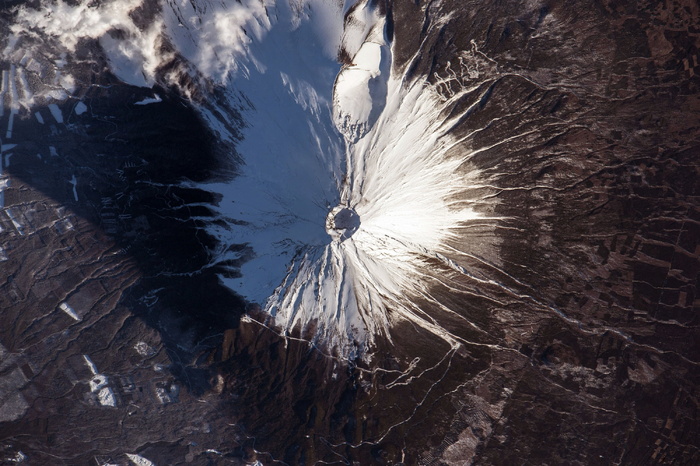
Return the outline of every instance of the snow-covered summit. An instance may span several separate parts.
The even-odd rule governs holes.
[[[192,100],[215,135],[234,146],[242,164],[233,180],[206,184],[203,188],[221,193],[220,220],[206,227],[219,241],[219,247],[211,252],[212,264],[237,264],[239,271],[221,281],[266,313],[270,324],[285,334],[296,333],[347,359],[372,353],[377,337],[390,338],[394,323],[406,320],[450,341],[450,333],[436,327],[424,310],[415,306],[410,297],[427,295],[426,264],[436,261],[451,270],[461,270],[457,262],[461,253],[449,244],[457,229],[479,217],[467,195],[477,176],[462,170],[467,156],[448,132],[457,117],[447,110],[452,103],[440,98],[427,82],[404,79],[403,70],[392,68],[392,45],[382,2],[363,0],[354,4],[329,0],[216,2],[208,0],[176,0],[163,3],[149,24],[137,24],[130,12],[143,4],[140,0],[107,1],[91,7],[58,1],[45,13],[25,8],[19,11],[16,34],[22,34],[21,28],[42,27],[67,51],[75,51],[83,38],[99,42],[115,75],[133,85],[150,87],[155,83],[180,86],[185,95],[212,96]],[[226,121],[231,113],[240,114],[243,124]],[[65,20],[65,27],[58,27],[55,20]]]

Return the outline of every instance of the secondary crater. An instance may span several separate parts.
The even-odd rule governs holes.
[[[360,217],[352,208],[343,205],[339,205],[331,209],[326,219],[326,232],[336,241],[341,242],[351,237],[356,232],[360,225]]]

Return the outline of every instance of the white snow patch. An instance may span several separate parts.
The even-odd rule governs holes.
[[[8,70],[2,70],[2,80],[1,82],[0,93],[5,94],[9,88],[9,74]]]
[[[0,83],[0,117],[4,116],[4,106],[5,108],[4,101],[5,95],[7,92],[9,84],[9,75],[8,70],[2,70],[2,77]]]
[[[71,231],[75,229],[72,223],[69,218],[64,218],[55,222],[54,227],[55,227],[59,234],[63,234],[67,232],[67,231]]]
[[[135,103],[134,105],[145,105],[162,102],[162,98],[157,94],[155,94],[153,98],[146,98],[140,101]]]
[[[11,139],[13,134],[13,128],[14,122],[15,110],[11,110],[8,121],[8,124],[5,136],[7,140],[8,139]]]
[[[141,341],[139,341],[134,347],[138,354],[144,357],[148,357],[153,356],[156,352],[152,347],[145,342]]]
[[[87,107],[83,102],[78,102],[75,107],[74,110],[77,115],[81,115],[86,112],[88,108]]]
[[[87,355],[83,355],[83,356],[94,375],[89,382],[90,390],[92,393],[96,395],[98,403],[103,406],[112,407],[117,407],[117,400],[113,390],[109,385],[109,380],[107,376],[97,373],[97,370],[94,364]]]
[[[137,466],[155,466],[155,463],[143,457],[136,454],[129,454],[127,453],[126,455],[133,464]]]
[[[102,406],[115,407],[117,406],[117,402],[114,393],[110,387],[105,387],[101,389],[97,392],[98,401]]]
[[[50,112],[57,123],[62,124],[64,121],[63,116],[61,110],[58,106],[57,104],[49,104],[48,107],[50,111]]]
[[[72,177],[70,181],[68,182],[73,186],[72,189],[74,198],[76,202],[78,202],[77,183],[77,177],[74,175],[72,175]]]
[[[28,109],[33,105],[33,94],[27,80],[26,74],[23,68],[19,68],[17,72],[17,79],[20,85],[20,88],[22,92],[22,97],[19,101],[20,105]]]
[[[106,376],[99,374],[95,374],[93,378],[89,382],[91,392],[97,392],[108,386],[108,380]]]
[[[38,122],[43,125],[45,122],[41,113],[37,111],[34,115]]]
[[[15,48],[17,44],[19,37],[15,34],[10,34],[8,38],[7,44],[5,49],[3,50],[3,54],[7,55],[14,51]]]
[[[23,236],[24,234],[24,228],[18,221],[15,216],[14,212],[12,208],[9,208],[4,211],[12,223],[19,235]],[[7,165],[7,161],[5,165],[6,167]]]
[[[19,96],[16,85],[16,65],[12,64],[10,68],[9,79],[9,93],[11,102],[10,103],[10,107],[14,112],[18,111],[20,107]]]
[[[10,182],[9,178],[0,178],[0,209],[4,207],[4,191],[9,187],[10,183]],[[6,260],[7,258],[4,254],[4,252],[0,253],[6,258],[1,260]],[[1,225],[0,227],[0,233],[4,230]],[[2,175],[1,170],[1,166],[0,169],[0,175]]]
[[[81,320],[80,316],[78,315],[70,305],[65,302],[64,302],[59,305],[60,309],[72,318],[77,321]]]
[[[14,117],[18,112],[20,107],[18,94],[15,83],[16,67],[13,63],[10,68],[9,74],[7,76],[3,71],[3,89],[8,89],[10,100],[10,112],[6,131],[5,138],[9,139],[13,137]],[[5,87],[5,80],[7,80],[7,87]]]
[[[340,132],[344,134],[349,140],[355,141],[364,135],[374,122],[373,114],[377,116],[383,106],[386,95],[386,84],[379,79],[381,74],[380,67],[382,63],[383,46],[373,42],[366,42],[362,46],[354,59],[354,64],[343,69],[338,76],[334,88],[334,121]],[[384,60],[388,60],[386,51]]]
[[[95,364],[94,363],[88,355],[83,355],[83,357],[88,367],[94,375],[98,375],[98,371]]]

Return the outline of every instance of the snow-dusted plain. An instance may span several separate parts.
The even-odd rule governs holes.
[[[212,264],[233,260],[241,264],[239,278],[222,278],[223,282],[269,316],[270,323],[285,335],[294,331],[343,358],[370,357],[378,337],[391,340],[392,325],[407,320],[454,344],[456,339],[432,320],[429,308],[418,308],[411,298],[430,295],[428,276],[440,275],[440,268],[461,274],[467,273],[460,261],[467,252],[455,247],[458,231],[489,220],[483,210],[475,207],[474,187],[478,187],[479,173],[468,169],[469,152],[448,133],[458,115],[447,116],[452,101],[442,99],[425,80],[408,80],[401,69],[392,66],[392,45],[382,13],[368,1],[293,0],[228,2],[169,0],[150,24],[137,26],[128,12],[141,5],[139,0],[105,2],[98,7],[58,2],[41,11],[22,9],[13,34],[37,27],[54,36],[67,51],[74,51],[83,37],[97,38],[116,76],[137,87],[176,83],[185,74],[198,89],[184,88],[222,143],[234,144],[240,166],[234,179],[209,183],[203,188],[223,194],[219,215],[227,222],[210,225],[209,230],[221,243],[212,254]],[[349,207],[360,218],[350,234],[339,234],[327,225],[328,214]],[[232,109],[241,114],[244,122],[235,135],[225,117]],[[337,62],[341,50],[351,63]],[[157,96],[137,104],[158,104]],[[201,98],[212,92],[225,99]],[[162,73],[165,64],[177,62]]]

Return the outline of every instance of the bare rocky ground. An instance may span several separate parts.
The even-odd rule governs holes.
[[[3,208],[0,212],[0,457],[8,464],[128,464],[138,455],[159,464],[698,464],[698,271],[700,270],[700,203],[698,202],[700,107],[700,18],[695,2],[387,2],[386,9],[392,20],[395,67],[408,67],[412,77],[425,77],[447,98],[474,84],[479,84],[454,103],[455,113],[472,107],[453,132],[475,148],[488,147],[463,170],[478,168],[491,180],[501,220],[493,238],[465,230],[460,240],[491,261],[474,261],[473,275],[490,279],[479,284],[465,280],[454,290],[435,282],[433,296],[462,311],[460,318],[433,308],[431,316],[466,342],[457,349],[407,325],[394,330],[395,345],[380,348],[374,361],[348,367],[299,340],[285,340],[256,322],[254,315],[241,321],[245,304],[217,284],[216,273],[235,273],[236,263],[227,270],[205,268],[213,242],[197,227],[218,200],[200,190],[175,187],[183,176],[196,181],[230,169],[222,165],[214,140],[181,98],[162,88],[164,103],[141,107],[132,104],[152,95],[145,90],[117,84],[91,48],[74,65],[82,67],[79,95],[88,110],[78,113],[73,99],[59,107],[63,122],[47,106],[15,116],[12,138],[2,137]],[[0,119],[1,136],[7,136],[8,108]],[[480,244],[498,244],[496,252],[480,253]]]

